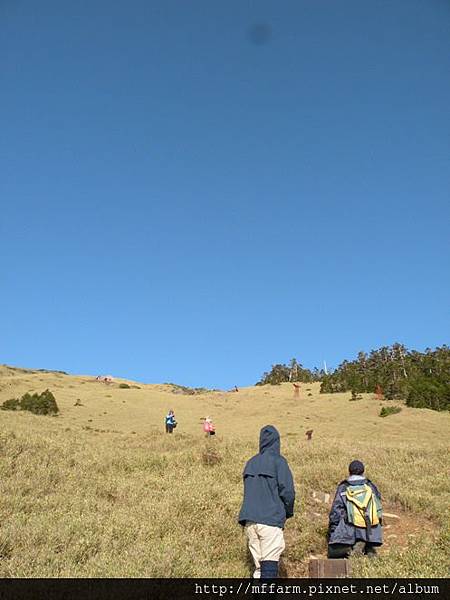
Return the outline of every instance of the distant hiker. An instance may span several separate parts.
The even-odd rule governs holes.
[[[252,577],[266,579],[278,577],[278,563],[285,546],[283,531],[286,519],[292,517],[294,513],[295,492],[292,474],[286,460],[280,453],[280,436],[275,427],[268,425],[260,429],[259,452],[247,462],[243,472],[244,488],[244,497],[239,516],[239,523],[245,527],[250,551],[256,567]]]
[[[307,437],[307,441],[311,441],[312,439],[313,432],[314,430],[310,429],[312,430],[307,430],[305,433],[305,434]]]
[[[382,516],[381,495],[376,486],[368,479],[364,475],[365,468],[362,462],[354,459],[349,466],[349,477],[338,485],[336,493],[331,509],[329,517],[328,544],[328,558],[345,558],[352,554],[375,556],[377,547],[382,545]]]
[[[177,424],[175,417],[174,411],[173,410],[169,410],[169,411],[165,418],[165,427],[166,433],[167,433],[171,434],[176,426]]]
[[[210,416],[207,416],[204,421],[203,428],[204,431],[207,437],[209,437],[213,435],[215,435],[215,427]]]
[[[234,392],[239,392],[239,390],[237,386],[235,384],[234,388]]]

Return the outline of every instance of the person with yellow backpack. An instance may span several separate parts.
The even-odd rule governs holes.
[[[345,558],[353,554],[363,554],[371,557],[375,556],[377,547],[381,546],[383,542],[382,529],[382,514],[381,495],[376,485],[364,476],[365,466],[360,460],[353,460],[349,466],[349,477],[338,485],[329,516],[328,543],[328,558]]]

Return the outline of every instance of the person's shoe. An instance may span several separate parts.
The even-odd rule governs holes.
[[[351,554],[353,555],[360,556],[364,555],[365,547],[366,546],[365,542],[360,540],[355,543],[352,550]]]
[[[278,561],[261,561],[260,566],[261,573],[260,578],[263,579],[273,579],[278,578]]]

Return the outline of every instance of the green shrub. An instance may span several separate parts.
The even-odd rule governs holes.
[[[352,389],[351,394],[351,395],[350,401],[357,401],[362,399],[362,396],[354,389]]]
[[[208,388],[198,387],[194,387],[194,388],[177,384],[171,383],[166,383],[163,385],[168,385],[172,387],[172,393],[177,394],[183,394],[190,395],[201,394],[206,393],[212,391],[219,391],[217,390],[209,390]]]
[[[396,414],[402,411],[401,407],[395,406],[390,406],[388,407],[383,407],[380,412],[379,416],[382,417],[386,417],[392,414]]]
[[[10,399],[5,401],[4,401],[0,408],[3,410],[20,410],[20,401],[17,399]]]
[[[50,414],[57,414],[59,411],[54,395],[48,389],[40,394],[36,393],[32,394],[28,393],[24,394],[20,399],[13,399],[5,401],[1,407],[4,410],[26,410],[35,414],[47,415]]]
[[[130,385],[125,383],[120,383],[119,386],[120,389],[130,389]]]

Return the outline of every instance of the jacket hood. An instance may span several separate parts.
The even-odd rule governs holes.
[[[347,477],[346,481],[351,484],[361,484],[366,481],[366,477],[362,475],[351,475]]]
[[[267,425],[261,429],[260,434],[260,444],[259,449],[260,453],[262,453],[269,450],[278,454],[280,454],[280,436],[276,428],[271,425]]]

